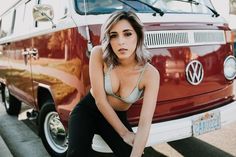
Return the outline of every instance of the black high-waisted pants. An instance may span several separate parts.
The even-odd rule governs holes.
[[[97,107],[95,103],[95,99],[93,97],[90,92],[79,102],[79,103],[73,110],[70,116],[69,123],[69,146],[67,154],[67,157],[89,157],[89,152],[91,152],[92,139],[95,133],[100,135],[109,146],[112,150],[115,156],[120,157],[129,157],[131,153],[132,147],[124,142],[122,138],[119,135],[107,121],[100,112]],[[126,111],[116,111],[116,113],[125,126],[131,131],[132,131],[131,127],[127,120]]]

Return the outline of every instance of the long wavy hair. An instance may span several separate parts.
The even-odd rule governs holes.
[[[134,29],[137,35],[138,40],[137,43],[135,57],[136,61],[141,64],[144,64],[149,61],[150,57],[150,56],[149,52],[145,49],[144,40],[144,35],[143,24],[135,13],[131,11],[118,11],[111,14],[111,15],[102,26],[101,29],[101,36],[100,41],[102,46],[103,54],[103,58],[105,63],[109,66],[111,65],[116,66],[120,64],[118,58],[114,52],[110,44],[110,38],[109,34],[112,27],[114,25],[120,21],[120,20],[124,20],[124,19],[128,21]]]

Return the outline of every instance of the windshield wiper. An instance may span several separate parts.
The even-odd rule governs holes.
[[[214,15],[212,15],[212,17],[216,16],[215,17],[221,16],[220,15],[217,11],[210,7],[202,3],[198,2],[194,0],[190,0],[186,1],[182,0],[174,0],[177,1],[189,3],[196,5],[200,5],[199,4],[209,9]]]
[[[153,14],[155,17],[157,12],[160,16],[162,16],[164,15],[164,12],[160,9],[153,6],[140,0],[126,0],[129,1],[136,1],[150,8],[154,11],[155,11],[155,14]]]

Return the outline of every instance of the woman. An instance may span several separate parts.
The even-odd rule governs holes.
[[[116,157],[141,157],[148,137],[153,115],[155,109],[159,86],[159,74],[155,67],[148,63],[149,56],[143,45],[144,37],[143,26],[136,14],[130,11],[122,11],[113,13],[103,25],[101,31],[101,41],[102,45],[94,47],[91,53],[89,66],[89,70],[91,85],[91,89],[87,96],[75,107],[70,116],[69,125],[69,146],[67,156],[70,157],[88,157],[91,149],[92,140],[95,133],[100,134],[101,136],[113,151]],[[133,133],[131,127],[127,121],[126,112],[132,105],[136,101],[140,99],[143,96],[143,102],[137,133]]]

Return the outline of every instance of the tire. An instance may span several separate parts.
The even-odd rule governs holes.
[[[67,134],[64,127],[61,122],[58,114],[55,109],[55,106],[53,102],[49,101],[45,103],[44,103],[39,115],[39,134],[44,145],[44,146],[48,152],[52,157],[65,157],[68,147],[68,139]]]
[[[10,95],[9,89],[5,86],[2,85],[2,91],[1,89],[2,96],[2,100],[5,107],[6,112],[10,115],[14,115],[16,116],[20,113],[21,107],[21,101],[20,101],[11,94]]]

